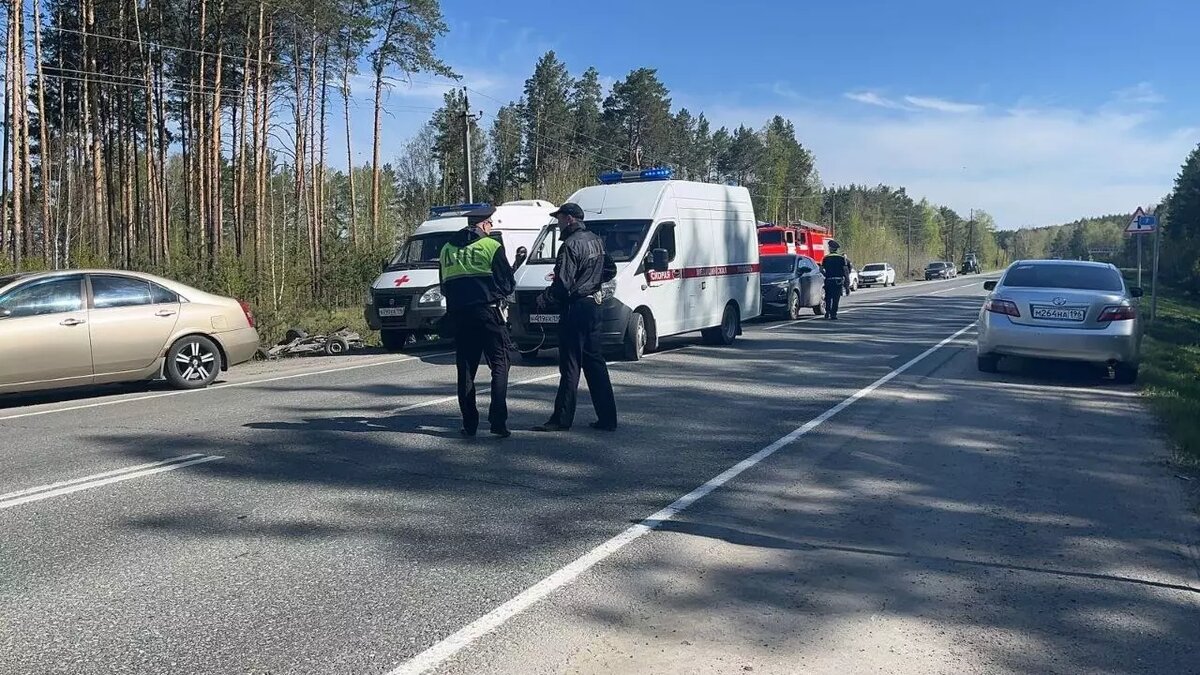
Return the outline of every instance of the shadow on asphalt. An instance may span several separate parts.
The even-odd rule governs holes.
[[[72,402],[99,402],[111,397],[142,393],[174,391],[165,381],[141,381],[137,382],[100,385],[25,393],[0,395],[0,411],[24,407]],[[276,361],[289,364],[302,363],[321,364],[332,369],[356,357],[377,355],[383,356],[391,353],[377,346],[340,355],[292,357]],[[445,348],[445,344],[432,343],[397,354],[417,357],[422,362],[430,363],[429,358],[436,349]],[[222,373],[215,382],[215,387],[227,384],[228,373]],[[292,371],[280,371],[278,375],[289,375]],[[271,377],[274,373],[264,373],[263,377]],[[298,374],[303,371],[294,371]]]
[[[827,622],[854,608],[885,607],[888,613],[992,630],[1014,638],[969,646],[1003,668],[1028,672],[1183,672],[1196,665],[1196,592],[1180,583],[1142,579],[1119,572],[1136,549],[1148,570],[1178,565],[1184,521],[1168,508],[1148,510],[1137,476],[1148,476],[1153,459],[1124,444],[1122,431],[1138,413],[1132,406],[1112,407],[1093,374],[1072,368],[1049,374],[1042,365],[989,376],[950,366],[952,355],[923,364],[876,405],[851,408],[855,426],[836,420],[815,435],[833,446],[824,456],[807,456],[816,441],[806,438],[761,468],[784,486],[805,485],[778,498],[734,482],[702,503],[712,522],[667,522],[665,530],[789,552],[788,569],[748,567],[740,560],[709,569],[701,592],[664,597],[681,611],[737,604]],[[297,540],[316,546],[336,540],[387,552],[399,578],[415,578],[434,565],[443,580],[474,578],[481,568],[501,569],[518,588],[527,585],[831,407],[973,320],[980,298],[948,296],[859,309],[835,325],[814,320],[794,329],[748,335],[731,348],[695,346],[679,357],[663,354],[616,373],[622,428],[612,435],[588,430],[590,399],[581,391],[576,427],[570,434],[517,434],[506,440],[456,438],[459,420],[454,402],[398,414],[396,401],[450,397],[452,389],[403,382],[313,386],[289,381],[264,387],[266,418],[244,424],[251,434],[234,448],[227,439],[113,431],[91,437],[137,460],[194,452],[226,456],[187,470],[227,486],[239,499],[200,507],[182,502],[167,515],[128,519],[128,528],[181,538],[224,541]],[[557,381],[551,379],[510,390],[511,427],[517,431],[545,420]],[[470,595],[470,584],[449,583],[436,591],[479,616],[493,602]],[[728,638],[751,646],[772,638],[772,626],[749,619]],[[272,405],[271,392],[312,392],[312,404]],[[347,392],[367,396],[368,403],[352,411],[324,408]],[[1098,557],[1078,557],[1082,541],[1107,541]],[[962,605],[946,600],[945,588],[964,588]],[[743,509],[737,500],[777,500],[757,509]],[[697,343],[689,337],[664,342],[664,350]],[[1095,619],[1114,612],[1131,618],[1125,623]],[[311,496],[301,508],[292,502],[297,489]],[[1029,387],[998,391],[992,381]],[[413,625],[417,647],[430,639]],[[1128,586],[1157,591],[1130,597]],[[1087,490],[1097,499],[1063,499]],[[355,579],[328,579],[328,584],[355,584]],[[510,381],[527,378],[518,365]]]

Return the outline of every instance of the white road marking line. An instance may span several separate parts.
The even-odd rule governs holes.
[[[30,488],[4,494],[0,494],[0,502],[25,495],[58,488],[79,483],[92,481],[112,476],[154,467],[204,456],[201,452],[150,463],[126,467],[88,476]]]
[[[930,356],[974,327],[973,323],[959,330],[793,431],[732,466],[674,502],[591,550],[481,617],[390,671],[388,675],[414,675],[426,672],[448,660],[465,648],[577,578],[592,567],[672,518],[715,490],[815,429],[862,398],[870,394]]]
[[[441,352],[425,355],[408,357],[306,372],[218,385],[202,389],[164,392],[129,398],[124,398],[81,404],[67,407],[16,414],[0,417],[0,421],[12,420],[114,405],[189,394],[194,394],[282,381],[299,378],[331,374],[371,367],[391,365],[440,356],[452,355],[454,352]]]
[[[132,467],[126,471],[115,475],[111,472],[28,490],[21,491],[21,496],[0,500],[0,509],[10,508],[33,502],[95,488],[139,477],[154,475],[194,465],[223,459],[223,456],[211,455],[186,455],[154,464],[142,465],[148,468]]]

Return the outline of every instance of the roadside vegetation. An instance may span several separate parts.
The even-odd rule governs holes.
[[[1158,316],[1153,323],[1148,323],[1143,348],[1143,363],[1141,371],[1141,381],[1152,407],[1163,422],[1175,446],[1181,461],[1194,468],[1200,468],[1200,298],[1194,294],[1186,294],[1176,287],[1165,287],[1158,300]]]
[[[908,195],[902,186],[824,184],[802,133],[781,115],[730,128],[712,125],[702,111],[679,107],[652,64],[622,73],[603,73],[585,63],[567,64],[551,51],[537,60],[515,100],[497,99],[457,76],[439,57],[439,46],[448,29],[437,0],[285,3],[256,0],[173,0],[143,5],[111,0],[0,2],[0,24],[6,31],[0,181],[0,271],[113,266],[150,272],[250,302],[264,320],[266,340],[292,324],[316,331],[329,315],[358,316],[362,294],[395,244],[425,218],[431,205],[465,201],[464,110],[486,112],[470,130],[475,201],[540,198],[559,203],[604,169],[671,165],[678,178],[737,183],[751,190],[759,220],[777,222],[804,220],[830,226],[856,262],[887,261],[920,269],[930,258],[958,262],[973,249],[989,264],[999,257],[992,218],[979,210],[964,214]],[[439,102],[388,101],[389,91],[404,84],[445,92]],[[381,120],[394,116],[418,117],[424,122],[410,139],[391,139]],[[375,123],[368,129],[351,129],[351,110],[371,109]]]

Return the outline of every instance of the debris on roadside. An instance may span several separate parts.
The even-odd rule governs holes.
[[[290,328],[280,342],[269,348],[260,348],[255,355],[255,360],[264,361],[293,356],[311,356],[315,355],[334,356],[344,354],[353,349],[361,349],[366,346],[361,334],[349,330],[346,325],[328,334],[310,335],[301,328]]]

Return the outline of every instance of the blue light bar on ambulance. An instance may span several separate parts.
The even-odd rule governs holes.
[[[647,169],[627,171],[612,171],[601,174],[598,178],[601,183],[607,185],[621,183],[670,180],[673,176],[673,170],[667,166]]]
[[[440,217],[462,215],[471,211],[490,207],[489,203],[475,203],[471,204],[461,204],[455,205],[435,206],[430,208],[430,215],[433,217]]]

